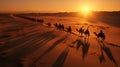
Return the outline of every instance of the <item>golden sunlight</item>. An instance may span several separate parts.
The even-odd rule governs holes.
[[[86,6],[82,6],[81,11],[81,12],[84,16],[88,16],[91,12],[92,8],[90,6],[84,5]]]

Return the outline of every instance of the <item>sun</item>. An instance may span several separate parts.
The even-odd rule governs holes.
[[[88,7],[84,7],[82,11],[84,14],[88,14],[90,12],[90,8]]]
[[[89,15],[91,12],[92,8],[91,7],[86,5],[87,6],[83,6],[81,10],[82,14],[85,16]]]

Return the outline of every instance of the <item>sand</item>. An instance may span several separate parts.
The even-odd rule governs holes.
[[[36,18],[44,20],[44,23],[41,23],[32,21],[18,17],[17,17],[13,15],[5,14],[7,15],[1,15],[0,18],[0,66],[3,67],[120,67],[120,59],[119,55],[120,49],[120,39],[119,41],[120,35],[120,28],[115,26],[109,25],[103,22],[97,21],[93,23],[94,22],[89,22],[82,18],[76,17],[65,17],[45,16],[40,16]],[[86,39],[85,40],[85,35],[81,36],[79,34],[76,30],[76,28],[79,29],[83,25],[85,30],[89,25],[90,35],[90,37]],[[60,23],[65,25],[65,27],[71,26],[72,28],[72,33],[66,32],[66,28],[65,30],[60,30],[56,28],[53,24],[57,23],[55,22]],[[101,30],[103,30],[106,36],[105,42],[95,36],[93,32],[97,32],[97,33]],[[46,25],[49,21],[53,25],[49,27],[50,26]],[[36,17],[33,16],[28,16],[34,18]]]

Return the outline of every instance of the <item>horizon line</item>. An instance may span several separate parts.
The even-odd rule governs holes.
[[[72,13],[73,12],[80,13],[80,11],[52,11],[54,12],[50,11],[52,12],[46,11],[11,11],[7,12],[0,12],[1,13]],[[115,10],[111,11],[103,10],[99,11],[95,10],[97,11],[91,11],[94,12],[120,12],[120,10]]]

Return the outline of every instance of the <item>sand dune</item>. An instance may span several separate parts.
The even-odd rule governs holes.
[[[41,19],[45,21],[42,23],[37,23],[39,22],[28,20],[30,19],[23,18],[13,15],[5,14],[7,15],[1,15],[0,18],[0,66],[3,67],[119,67],[120,65],[120,59],[119,55],[120,47],[119,37],[120,32],[120,28],[111,26],[112,25],[105,24],[99,21],[95,22],[97,23],[95,24],[91,22],[88,22],[78,18],[79,17],[63,17],[43,16],[39,16],[38,19]],[[81,28],[79,27],[84,26],[85,30],[89,25],[90,33],[90,37],[88,38],[85,37],[85,35],[81,36],[76,30],[76,28]],[[72,28],[72,32],[70,33],[65,30],[60,30],[56,28],[53,24],[57,23],[61,23],[65,25],[65,27],[71,26]],[[103,30],[104,31],[106,36],[106,40],[104,41],[96,37],[93,32],[99,32],[99,30]],[[46,24],[50,21],[52,25],[50,26],[49,26]],[[31,17],[34,19],[36,18],[33,16],[28,16],[26,17]]]

